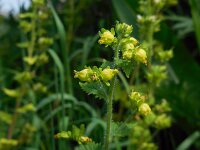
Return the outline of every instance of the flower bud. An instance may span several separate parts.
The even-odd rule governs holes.
[[[30,22],[24,21],[20,21],[20,26],[23,30],[25,33],[30,32],[32,28],[32,24],[28,23]]]
[[[171,121],[172,123],[171,117],[167,116],[166,114],[162,114],[156,117],[158,118],[155,119],[155,123],[156,127],[160,129],[167,128],[171,126]]]
[[[74,70],[75,73],[74,78],[78,78],[82,81],[90,82],[91,81],[90,76],[93,72],[91,69],[92,68],[85,68],[87,69],[82,69],[84,70],[77,72],[79,71]]]
[[[20,83],[22,83],[32,80],[33,76],[34,78],[34,73],[33,72],[25,71],[23,72],[17,73],[14,78],[14,79]]]
[[[46,53],[42,53],[42,54],[38,56],[37,64],[43,64],[48,62],[49,60],[49,58],[47,54]]]
[[[130,36],[129,40],[132,44],[133,42],[134,47],[135,46],[139,43],[135,38],[131,37]]]
[[[135,47],[138,43],[138,42],[135,38],[131,37],[127,38],[122,39],[121,46],[121,50],[123,51],[130,50],[131,48],[131,50],[135,48]]]
[[[115,40],[114,33],[113,34],[111,30],[111,32],[108,30],[104,30],[102,34],[100,31],[99,35],[100,33],[100,39],[98,40],[99,44],[105,44],[107,46],[112,44]]]
[[[20,83],[22,83],[32,80],[33,76],[34,78],[34,73],[33,72],[23,71],[25,72],[17,73],[14,78],[14,79]]]
[[[121,35],[127,37],[132,33],[133,29],[132,25],[129,25],[125,23],[121,23],[117,22],[115,29],[116,29],[116,33],[119,35]]]
[[[38,43],[41,45],[46,45],[44,46],[48,45],[51,45],[53,43],[53,39],[51,38],[45,37],[41,37],[40,39],[39,37]]]
[[[134,92],[132,91],[129,97],[130,97],[130,98],[132,102],[136,103],[137,106],[145,101],[145,97],[138,92]]]
[[[127,60],[131,60],[131,59],[133,55],[133,53],[131,49],[124,51],[122,55],[123,55],[123,59]]]
[[[152,65],[152,66],[148,73],[147,74],[147,78],[149,82],[153,83],[157,86],[159,86],[162,80],[166,79],[167,78],[166,71],[166,66],[162,65]]]
[[[122,46],[122,51],[125,51],[134,49],[134,44],[132,43],[127,43],[123,45]]]
[[[147,62],[147,56],[146,51],[140,48],[139,48],[135,50],[134,55],[135,60],[142,63],[146,64]]]
[[[140,105],[138,109],[139,113],[144,116],[147,116],[151,111],[151,109],[147,103],[144,103]]]
[[[25,57],[23,58],[24,62],[26,62],[29,66],[30,64],[30,66],[35,64],[38,58],[37,56],[32,56],[34,57],[30,56]]]
[[[163,62],[170,60],[173,56],[173,51],[172,50],[168,50],[166,51],[161,51],[157,53],[159,54],[157,54],[159,59]]]
[[[46,93],[47,91],[47,87],[40,83],[37,83],[33,85],[33,90],[39,92]]]
[[[112,79],[118,72],[118,70],[116,69],[105,68],[101,73],[102,79],[104,81],[108,81]]]
[[[85,143],[92,142],[92,139],[88,137],[84,136],[81,136],[79,142],[81,143]]]

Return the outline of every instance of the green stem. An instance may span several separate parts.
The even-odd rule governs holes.
[[[153,27],[151,24],[149,27],[148,37],[147,35],[148,40],[147,38],[148,46],[148,68],[150,69],[152,64],[152,60],[153,50]]]
[[[112,106],[113,96],[115,84],[116,77],[115,76],[113,80],[112,81],[110,89],[111,87],[111,89],[109,98],[107,104],[107,124],[106,133],[105,140],[105,144],[104,146],[105,150],[109,150],[109,146],[111,139],[111,135],[110,137],[111,133],[111,129],[112,115]]]
[[[15,110],[14,114],[12,118],[12,121],[8,130],[8,134],[7,137],[8,139],[12,139],[13,131],[13,130],[15,126],[18,115],[17,109],[20,107],[20,98],[16,100],[16,103]]]
[[[34,49],[35,42],[36,38],[36,17],[34,16],[31,21],[32,26],[31,37],[31,41],[30,46],[28,50],[28,56],[31,57],[32,57]],[[32,8],[34,9],[33,12],[33,14],[36,14],[37,10],[37,8],[36,7]]]
[[[114,90],[115,89],[116,75],[111,82],[111,84],[109,92],[110,94],[108,98],[107,105],[107,125],[105,137],[104,146],[104,150],[109,150],[109,145],[111,141],[111,131],[112,115],[112,111],[113,107],[112,109],[113,100]],[[116,62],[115,62],[118,57],[119,59],[119,50],[121,38],[118,39],[120,39],[118,45],[116,47],[114,55],[114,68],[116,64]]]

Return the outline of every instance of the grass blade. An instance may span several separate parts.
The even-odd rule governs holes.
[[[199,51],[200,53],[200,5],[199,0],[192,0],[188,1],[190,2],[191,11],[194,27],[195,33],[197,41]]]
[[[117,14],[120,21],[123,22],[127,23],[128,24],[134,25],[134,27],[136,27],[136,15],[135,13],[131,8],[126,2],[125,0],[112,0],[112,3],[115,10]],[[137,35],[137,28],[134,29],[134,35]]]
[[[56,12],[51,2],[49,0],[49,4],[48,2],[51,11],[53,15],[56,25],[60,40],[61,49],[63,58],[62,57],[64,64],[64,68],[66,68],[67,80],[68,84],[66,85],[68,85],[68,89],[70,94],[73,94],[72,82],[71,75],[70,64],[69,59],[69,55],[66,43],[67,43],[66,40],[65,34],[66,32],[64,26]]]
[[[185,139],[176,149],[177,150],[185,150],[189,149],[189,148],[200,136],[200,132],[198,131],[195,132]]]
[[[48,51],[50,55],[53,59],[55,63],[58,68],[60,76],[60,83],[61,97],[62,107],[63,105],[62,109],[63,107],[62,113],[62,117],[63,119],[65,115],[64,102],[64,94],[65,90],[64,79],[64,68],[62,64],[62,63],[57,55],[53,50],[49,49]],[[63,130],[64,128],[64,122],[63,124]]]

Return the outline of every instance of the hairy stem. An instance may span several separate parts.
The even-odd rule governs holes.
[[[109,98],[107,104],[107,124],[106,133],[104,146],[105,150],[109,150],[109,144],[111,140],[111,135],[110,137],[111,133],[111,129],[112,115],[112,106],[113,96],[115,84],[116,77],[115,76],[113,80],[112,81],[110,89],[111,87],[111,89]]]
[[[104,146],[104,150],[109,150],[109,145],[111,141],[111,131],[112,115],[112,111],[113,107],[112,109],[113,98],[115,86],[116,79],[116,75],[111,82],[111,84],[109,92],[110,93],[108,98],[107,105],[107,125],[105,137]],[[119,59],[119,54],[120,40],[119,41],[119,42],[115,49],[114,58],[114,68],[116,64],[116,62],[115,62],[118,57]],[[118,38],[120,39],[122,38]]]

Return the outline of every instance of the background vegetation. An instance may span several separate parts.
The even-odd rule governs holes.
[[[58,132],[72,130],[72,125],[79,127],[84,123],[86,128],[84,134],[97,143],[103,142],[104,136],[106,107],[101,100],[95,100],[94,96],[85,94],[79,85],[77,79],[73,78],[73,70],[79,70],[83,69],[85,65],[99,65],[104,58],[112,59],[112,50],[99,46],[97,42],[99,37],[98,32],[102,27],[109,28],[113,26],[116,20],[133,25],[134,29],[134,37],[139,38],[139,33],[140,25],[136,22],[139,11],[139,0],[66,0],[61,1],[55,0],[43,2],[39,0],[33,0],[34,5],[28,10],[21,8],[21,12],[28,12],[30,14],[13,16],[12,14],[7,17],[0,16],[0,124],[0,150],[18,149],[21,150],[38,150],[73,149],[77,148],[78,143],[68,140],[57,140],[54,135]],[[181,150],[190,149],[195,150],[200,149],[200,87],[200,4],[198,0],[179,0],[177,4],[164,9],[163,13],[165,17],[161,23],[159,32],[155,33],[154,38],[160,42],[165,49],[173,48],[173,57],[167,64],[168,79],[161,84],[160,87],[155,89],[155,96],[158,101],[163,98],[167,99],[171,109],[172,123],[171,127],[155,132],[154,128],[150,128],[150,132],[154,135],[152,140],[161,150],[170,150],[174,149]],[[114,120],[119,121],[123,120],[123,116],[131,116],[127,110],[119,111],[121,102],[116,100],[113,110],[114,114]],[[110,147],[114,149],[131,149],[126,142],[131,136],[121,141],[116,141]],[[16,138],[20,144],[15,143]],[[74,129],[78,132],[83,132],[78,130]]]

